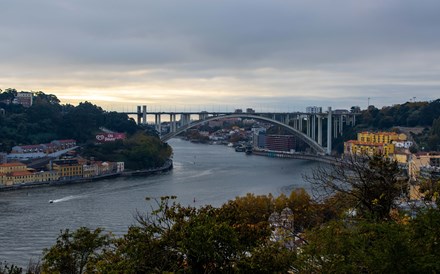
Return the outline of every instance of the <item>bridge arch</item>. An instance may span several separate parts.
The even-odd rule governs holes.
[[[183,132],[189,129],[210,121],[222,119],[227,118],[247,118],[264,121],[280,126],[286,129],[301,140],[305,142],[312,150],[319,154],[325,154],[325,149],[321,146],[314,140],[305,134],[292,127],[281,122],[273,119],[261,116],[244,113],[236,113],[232,114],[228,114],[219,116],[210,116],[205,119],[199,120],[183,126],[179,127],[175,132],[171,132],[161,137],[161,141],[165,142]]]

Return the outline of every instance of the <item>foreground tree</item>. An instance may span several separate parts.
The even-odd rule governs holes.
[[[338,160],[333,164],[329,166],[320,166],[309,175],[304,176],[305,180],[311,183],[316,194],[326,199],[336,194],[347,197],[347,207],[355,208],[357,213],[360,217],[369,218],[377,220],[386,220],[390,218],[390,212],[396,199],[406,193],[406,179],[402,176],[396,161],[377,155],[371,156],[363,155],[361,156],[351,156],[341,160]]]
[[[98,228],[93,231],[84,227],[82,227],[72,233],[67,229],[58,236],[56,244],[49,249],[44,250],[42,269],[46,273],[74,274],[91,273],[96,269],[96,262],[101,253],[110,245],[110,240],[109,235],[102,235],[102,228]]]

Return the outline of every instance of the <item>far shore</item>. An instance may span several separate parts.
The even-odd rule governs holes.
[[[119,173],[113,173],[97,176],[86,178],[74,178],[54,181],[34,182],[29,183],[17,184],[9,186],[0,186],[0,191],[9,191],[22,189],[39,187],[46,186],[51,186],[71,184],[90,182],[106,179],[121,177],[149,176],[151,175],[160,174],[169,171],[173,168],[173,163],[171,159],[168,159],[163,166],[157,168],[153,168],[141,170],[131,171],[126,171]]]

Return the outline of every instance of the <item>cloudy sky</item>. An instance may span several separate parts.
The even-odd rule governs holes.
[[[339,108],[347,108],[356,105],[366,108],[368,101],[378,107],[414,100],[433,100],[440,97],[440,1],[436,0],[181,0],[101,0],[0,0],[0,89],[38,90],[57,95],[63,103],[76,103],[87,100],[109,109],[132,109],[134,105],[147,104],[150,110],[228,110],[251,107],[257,110],[303,110],[310,105]]]

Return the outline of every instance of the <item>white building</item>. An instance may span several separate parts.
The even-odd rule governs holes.
[[[396,148],[403,148],[407,149],[411,147],[413,144],[413,142],[411,141],[405,140],[407,141],[393,141],[393,145],[394,144]]]
[[[306,108],[306,113],[322,113],[322,107],[312,106],[310,106]]]

